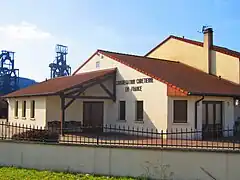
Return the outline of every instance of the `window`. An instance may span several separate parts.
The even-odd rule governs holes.
[[[100,61],[97,61],[96,64],[96,68],[99,68],[100,66]]]
[[[119,101],[119,120],[126,120],[126,105],[125,101]]]
[[[136,121],[143,121],[143,101],[136,101]]]
[[[18,117],[18,101],[15,101],[15,110],[14,108],[15,112],[14,110],[14,116],[17,117]]]
[[[31,114],[30,118],[35,118],[35,101],[33,99],[31,102]]]
[[[22,117],[26,117],[26,101],[23,101],[22,104]]]
[[[187,100],[174,100],[174,112],[173,116],[174,116],[173,122],[176,123],[187,123]]]

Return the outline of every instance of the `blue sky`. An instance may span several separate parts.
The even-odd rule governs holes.
[[[57,43],[69,46],[69,54],[67,58],[68,62],[74,70],[97,49],[104,49],[128,53],[143,55],[160,42],[171,34],[202,41],[202,35],[196,31],[201,30],[202,25],[211,25],[214,30],[214,44],[224,46],[235,50],[240,51],[239,35],[240,31],[240,15],[239,10],[240,2],[227,0],[148,0],[67,0],[17,0],[5,1],[1,0],[0,23],[0,49],[12,50],[16,52],[16,67],[20,69],[20,76],[28,77],[40,81],[50,77],[50,71],[48,64],[52,62],[55,55],[54,48]]]

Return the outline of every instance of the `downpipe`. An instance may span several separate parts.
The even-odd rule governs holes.
[[[197,104],[204,99],[204,97],[203,95],[200,99],[195,102],[195,130],[197,130],[197,114],[198,116],[197,111]]]

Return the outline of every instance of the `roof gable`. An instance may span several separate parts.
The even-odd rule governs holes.
[[[98,50],[90,56],[83,64],[74,71],[72,75],[76,75],[79,70],[84,66],[96,55],[98,55],[96,54],[100,51]]]
[[[59,77],[47,80],[22,89],[13,92],[2,97],[7,98],[14,97],[33,96],[39,96],[56,95],[64,91],[68,90],[84,83],[88,83],[98,78],[105,77],[105,76],[110,74],[115,73],[116,69],[112,69],[108,69],[95,71],[82,73],[72,76],[67,76]]]
[[[132,55],[124,54],[113,52],[98,50],[98,52],[108,57],[128,66],[138,71],[166,84],[171,87],[185,94],[190,95],[200,95],[223,96],[240,96],[240,85],[231,82],[220,78],[216,76],[210,75],[204,72],[179,62],[172,61],[166,60],[162,60],[141,56]]]
[[[203,47],[203,42],[196,41],[194,40],[188,39],[181,37],[170,35],[169,37],[164,40],[159,44],[147,53],[145,56],[148,56],[150,54],[166,42],[170,39],[174,39],[184,42],[194,45],[198,46]],[[235,50],[230,50],[230,49],[219,46],[215,46],[215,44],[212,48],[212,50],[225,54],[231,56],[238,58],[240,58],[240,52],[234,51]]]
[[[184,94],[189,95],[202,95],[225,96],[240,96],[240,85],[231,82],[223,79],[219,79],[219,77],[211,75],[187,65],[179,62],[161,59],[152,58],[144,56],[139,56],[101,50],[98,50],[74,72],[72,76],[63,77],[51,79],[14,92],[7,95],[4,97],[17,97],[21,96],[42,95],[52,95],[60,92],[66,89],[66,88],[70,88],[78,84],[92,79],[113,71],[112,69],[101,70],[82,73],[76,75],[77,72],[97,54],[99,53],[106,56],[127,66],[133,69],[166,84],[170,87]],[[164,42],[162,42],[159,46],[171,38],[178,39],[182,41],[200,46],[204,45],[200,42],[194,41],[173,36],[169,36]],[[220,50],[225,50],[220,47],[214,46]]]

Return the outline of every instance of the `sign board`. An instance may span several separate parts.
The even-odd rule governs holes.
[[[139,79],[125,80],[116,81],[116,85],[136,85],[137,83],[137,86],[130,86],[132,87],[126,86],[125,88],[125,92],[136,91],[142,91],[142,84],[154,83],[153,82],[153,78],[137,78]]]

